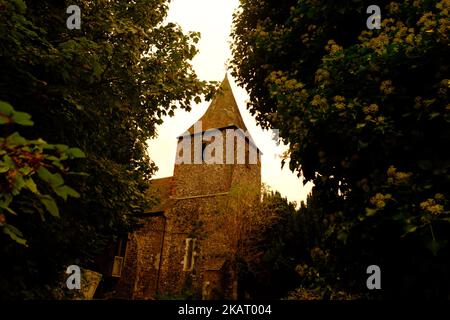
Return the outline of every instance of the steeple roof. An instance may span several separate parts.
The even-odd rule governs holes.
[[[245,131],[247,130],[241,115],[235,99],[228,79],[226,75],[221,85],[219,90],[214,97],[210,105],[202,117],[197,121],[201,121],[201,126],[203,132],[209,129],[217,129],[234,126]],[[194,134],[194,124],[188,130],[190,134]]]

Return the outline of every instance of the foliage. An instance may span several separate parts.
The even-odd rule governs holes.
[[[197,79],[190,62],[196,53],[195,45],[199,38],[197,33],[184,34],[179,26],[165,22],[168,0],[111,1],[78,1],[77,5],[81,8],[81,30],[66,29],[66,8],[73,3],[66,1],[46,1],[0,0],[0,92],[0,100],[8,101],[17,108],[33,116],[36,125],[20,132],[26,136],[33,138],[41,137],[50,143],[62,143],[79,148],[85,152],[86,160],[71,163],[71,169],[88,175],[67,175],[63,179],[81,194],[79,198],[57,203],[62,220],[49,221],[43,226],[33,219],[22,221],[21,232],[30,235],[28,249],[19,249],[2,237],[1,255],[8,263],[0,267],[0,298],[51,298],[51,288],[66,264],[76,264],[97,271],[94,259],[108,244],[134,227],[133,214],[140,212],[148,205],[144,194],[148,180],[157,167],[148,158],[146,141],[155,136],[155,126],[161,123],[161,117],[167,114],[172,115],[177,106],[188,110],[191,100],[210,95],[214,87]],[[27,206],[25,198],[21,206]]]
[[[249,262],[258,259],[261,253],[259,249],[255,244],[255,239],[259,237],[259,232],[275,217],[269,212],[263,212],[259,200],[260,186],[245,181],[232,186],[229,191],[227,196],[219,199],[215,205],[215,215],[214,224],[218,227],[223,238],[221,242],[228,244],[222,248],[222,253],[230,267],[230,279],[234,282],[232,285],[233,291],[231,294],[232,299],[238,299],[245,289],[238,287],[239,281],[245,271]]]
[[[327,249],[323,251],[321,247],[326,248],[330,245],[323,241],[326,230],[324,226],[325,217],[312,196],[308,198],[308,208],[303,203],[297,211],[295,203],[291,203],[277,192],[265,190],[259,212],[265,212],[267,216],[273,215],[274,219],[269,220],[259,228],[257,234],[253,236],[250,246],[260,254],[256,258],[247,260],[241,275],[241,281],[242,289],[255,299],[277,299],[281,298],[306,300],[327,299],[351,299],[359,297],[357,294],[344,292],[342,284],[335,276],[334,262]]]
[[[449,293],[449,216],[450,162],[446,148],[450,141],[449,68],[449,1],[380,1],[382,16],[381,29],[368,30],[365,25],[368,15],[364,12],[371,2],[358,0],[332,1],[311,0],[274,2],[268,1],[243,0],[234,20],[233,71],[238,80],[250,94],[249,110],[255,115],[260,125],[279,129],[281,138],[289,145],[290,168],[314,183],[315,208],[304,209],[320,211],[328,221],[318,240],[321,249],[332,257],[327,271],[336,279],[327,278],[327,284],[344,285],[346,290],[376,297],[377,293],[368,294],[365,284],[367,265],[379,264],[383,273],[383,297],[447,297]]]
[[[3,232],[19,244],[26,246],[26,240],[20,230],[8,220],[13,220],[19,214],[39,214],[42,220],[45,221],[45,211],[59,219],[59,210],[53,197],[47,193],[47,189],[66,201],[69,196],[79,198],[78,192],[66,185],[61,174],[65,175],[69,173],[69,168],[63,165],[63,161],[76,158],[84,158],[84,154],[79,148],[70,148],[65,145],[51,145],[41,139],[33,140],[28,140],[21,136],[17,131],[5,137],[0,137],[0,226]],[[0,101],[0,125],[18,125],[29,126],[34,125],[29,114],[15,111],[9,103]],[[14,202],[14,198],[20,195],[25,192],[28,203],[27,207],[21,206]],[[40,191],[42,183],[45,193]]]
[[[308,206],[303,203],[298,211],[298,223],[300,227],[300,231],[298,235],[303,239],[301,246],[296,248],[298,253],[295,257],[295,271],[299,277],[296,289],[291,291],[287,294],[287,299],[312,300],[347,300],[361,298],[363,294],[354,290],[355,283],[352,283],[352,278],[341,278],[340,273],[340,262],[333,253],[335,249],[339,244],[339,240],[334,236],[332,227],[334,218],[326,213],[323,209],[323,201],[326,201],[319,190],[313,190],[312,194],[309,195],[307,200]]]
[[[304,240],[302,236],[300,221],[294,203],[290,203],[277,192],[274,192],[265,187],[262,193],[262,201],[257,207],[257,215],[265,218],[263,223],[259,225],[257,230],[253,231],[248,245],[257,253],[250,258],[243,261],[241,268],[240,283],[242,291],[247,292],[249,296],[255,299],[269,299],[280,298],[289,290],[293,289],[298,282],[299,278],[295,271],[296,262],[300,253],[298,249],[304,247]]]

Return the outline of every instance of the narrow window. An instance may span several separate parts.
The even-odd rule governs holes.
[[[111,274],[114,277],[121,277],[126,251],[127,245],[127,240],[126,238],[122,238],[116,243],[115,254],[112,267]]]
[[[185,254],[183,264],[183,271],[192,271],[194,267],[195,259],[195,249],[196,239],[191,238],[187,238],[185,241]]]
[[[116,255],[118,256],[125,257],[127,245],[127,240],[126,238],[122,238],[118,241],[116,249]]]
[[[247,168],[249,168],[250,162],[250,149],[251,147],[249,143],[246,143],[245,150],[245,163]]]

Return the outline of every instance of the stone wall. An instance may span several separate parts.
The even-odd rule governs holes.
[[[168,204],[164,211],[164,216],[152,217],[142,217],[143,227],[131,235],[128,243],[123,274],[117,285],[118,297],[138,299],[151,299],[157,297],[179,297],[190,295],[194,298],[235,298],[237,282],[235,269],[232,263],[237,241],[232,227],[240,217],[233,211],[233,201],[250,202],[259,196],[261,181],[261,164],[259,154],[257,164],[175,164],[169,201],[164,201]],[[187,238],[196,239],[193,252],[194,266],[192,270],[183,270]],[[192,138],[191,145],[191,155],[193,161],[194,143]],[[245,146],[245,153],[249,152],[250,147],[247,139]],[[226,136],[222,131],[225,141],[223,150],[225,159]],[[237,156],[238,146],[235,144],[234,155]]]
[[[122,274],[117,285],[117,297],[127,299],[150,299],[154,298],[157,292],[157,286],[160,264],[161,247],[163,243],[164,230],[165,226],[165,218],[161,215],[159,216],[147,216],[140,219],[142,226],[140,229],[130,235],[127,246]]]

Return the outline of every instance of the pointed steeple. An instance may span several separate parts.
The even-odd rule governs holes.
[[[202,117],[197,121],[201,121],[202,132],[210,129],[217,129],[234,126],[245,131],[247,130],[241,115],[232,91],[227,75],[225,77],[221,85],[219,90],[214,97],[210,105]],[[194,125],[187,130],[192,134],[194,133]]]

